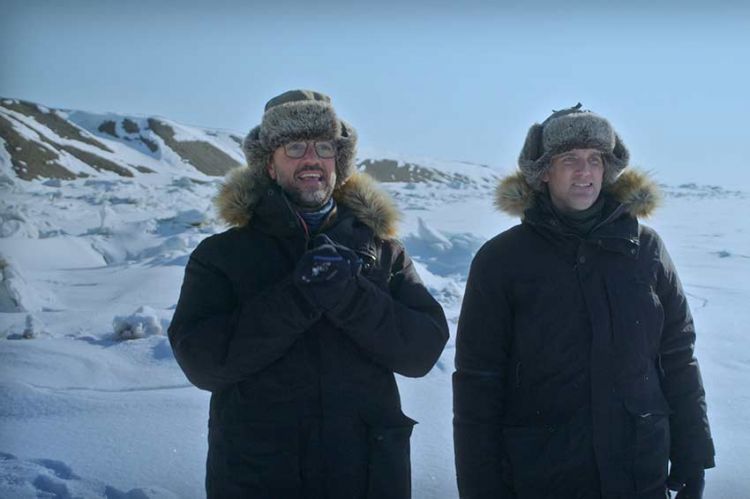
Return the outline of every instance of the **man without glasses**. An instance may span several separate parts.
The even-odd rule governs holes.
[[[522,219],[522,223],[496,236],[482,247],[472,263],[458,327],[454,381],[454,439],[459,492],[462,498],[567,499],[663,499],[676,490],[678,499],[700,499],[704,484],[704,469],[714,466],[714,451],[706,413],[705,395],[694,351],[695,331],[685,295],[668,252],[656,232],[637,221],[655,210],[657,189],[645,175],[628,169],[628,150],[607,120],[578,106],[555,113],[530,129],[519,159],[519,172],[501,181],[496,202],[500,209]]]
[[[268,101],[261,124],[250,131],[243,143],[247,166],[232,172],[217,198],[220,214],[234,228],[204,240],[191,255],[169,335],[179,365],[197,387],[211,391],[206,488],[210,498],[410,498],[409,440],[414,422],[402,413],[394,373],[415,377],[424,376],[436,362],[449,336],[443,311],[423,285],[402,245],[394,237],[397,214],[391,200],[366,175],[355,172],[356,132],[337,117],[327,95],[295,89]]]

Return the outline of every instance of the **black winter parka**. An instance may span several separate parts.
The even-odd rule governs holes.
[[[501,184],[499,205],[507,205],[510,197],[523,209],[523,223],[498,235],[483,246],[472,263],[457,332],[454,384],[454,436],[459,491],[462,498],[568,499],[664,498],[669,461],[677,472],[691,473],[713,465],[713,447],[707,420],[704,389],[694,351],[695,333],[686,298],[669,255],[655,231],[639,224],[636,216],[652,211],[656,188],[641,174],[632,171],[623,175],[605,195],[604,220],[584,238],[565,228],[544,202],[537,202],[520,175]]]
[[[410,496],[410,467],[409,440],[414,422],[402,413],[394,372],[411,377],[424,376],[436,362],[449,336],[443,311],[423,285],[402,246],[389,236],[394,221],[389,199],[367,178],[357,173],[337,194],[337,216],[322,229],[332,240],[357,252],[365,262],[353,295],[325,315],[294,285],[291,274],[310,241],[302,222],[274,183],[255,193],[256,204],[239,208],[248,211],[248,223],[204,240],[191,255],[169,336],[179,365],[197,387],[211,391],[206,489],[209,497],[298,498],[406,498]]]

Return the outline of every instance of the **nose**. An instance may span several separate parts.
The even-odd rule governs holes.
[[[579,161],[576,166],[576,172],[583,175],[592,173],[594,168],[589,162],[584,160],[585,161]]]
[[[315,148],[315,146],[313,142],[307,142],[307,147],[305,151],[305,153],[302,159],[307,160],[311,159],[313,160],[317,160],[318,158],[317,152]]]

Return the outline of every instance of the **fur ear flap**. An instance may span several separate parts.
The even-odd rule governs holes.
[[[540,158],[543,154],[542,136],[543,128],[541,124],[535,123],[529,130],[522,150],[520,156],[520,160],[530,162],[534,162]]]
[[[622,165],[620,169],[624,168],[628,164],[629,160],[629,152],[622,140],[616,132],[615,134],[615,145],[612,153],[619,161]]]
[[[341,136],[335,140],[337,149],[336,166],[336,172],[337,176],[336,183],[336,188],[342,185],[357,171],[356,164],[356,156],[357,132],[352,126],[342,120],[339,120],[341,128]]]
[[[349,126],[342,120],[341,123],[341,136],[344,137],[349,138],[351,135],[351,127]]]
[[[242,147],[246,157],[248,167],[258,173],[263,173],[270,162],[272,155],[272,151],[267,150],[262,144],[260,138],[260,126],[255,126],[248,134],[243,141]]]

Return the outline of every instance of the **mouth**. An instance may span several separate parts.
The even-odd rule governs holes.
[[[596,192],[594,186],[593,182],[575,182],[571,184],[570,192],[572,196],[580,196],[588,198],[593,197]]]
[[[588,194],[593,192],[594,186],[592,182],[586,182],[588,183],[581,182],[571,183],[571,191],[574,193],[584,194],[588,195]]]
[[[318,170],[304,170],[296,175],[296,178],[304,183],[321,182],[324,180],[324,175],[322,171]]]

